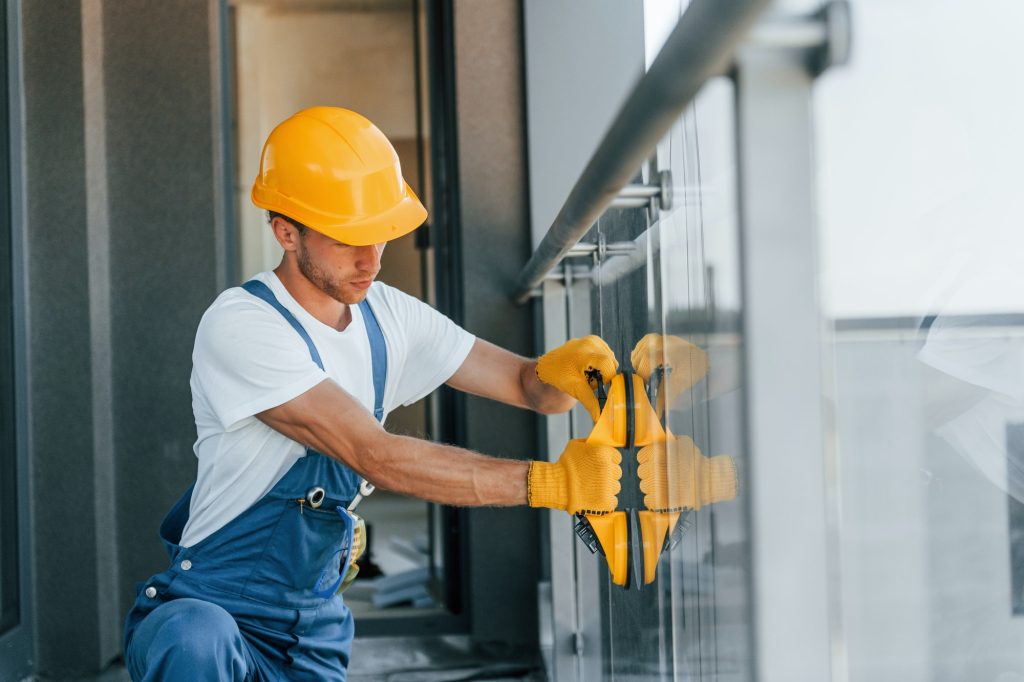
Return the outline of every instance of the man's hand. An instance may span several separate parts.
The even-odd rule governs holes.
[[[617,374],[618,364],[610,347],[599,337],[592,335],[571,340],[538,358],[536,369],[537,376],[543,383],[553,386],[577,399],[588,411],[596,423],[600,410],[597,398],[594,393],[597,387],[597,382],[588,376],[586,372],[595,370],[601,373],[602,381],[606,384]]]
[[[571,514],[582,513],[602,513],[614,511],[617,504],[617,494],[620,490],[621,466],[621,455],[617,449],[606,446],[588,444],[582,439],[569,441],[558,461],[553,463],[540,461],[531,462],[528,474],[528,504],[534,507],[545,507],[564,510]]]
[[[704,456],[689,437],[683,436],[643,447],[637,455],[641,491],[645,493],[644,502],[648,509],[656,511],[678,510],[683,508],[696,509],[720,501],[732,499],[737,495],[737,477],[735,464],[731,456],[721,455],[709,458]]]
[[[676,336],[651,333],[643,337],[636,345],[631,354],[631,360],[635,373],[647,382],[656,368],[661,367],[666,369],[665,377],[658,395],[656,409],[659,416],[664,414],[665,406],[670,406],[680,394],[687,390],[708,373],[708,361],[706,353],[696,346]]]

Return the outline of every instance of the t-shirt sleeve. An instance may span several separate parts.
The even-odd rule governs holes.
[[[230,430],[246,418],[289,401],[323,381],[327,376],[312,360],[307,346],[294,329],[287,325],[277,312],[255,301],[233,301],[210,309],[200,322],[193,353],[193,374],[202,387],[211,408],[225,430]]]
[[[406,337],[407,353],[404,370],[401,374],[396,394],[396,402],[406,406],[421,399],[446,382],[460,367],[473,347],[475,336],[463,329],[446,316],[425,303],[411,296],[398,294],[398,300],[394,300],[398,320]]]

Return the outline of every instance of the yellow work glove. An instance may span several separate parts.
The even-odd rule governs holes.
[[[699,509],[703,506],[725,500],[733,499],[737,493],[737,473],[733,458],[725,455],[705,457],[688,436],[670,438],[667,442],[645,446],[637,454],[640,489],[645,493],[644,504],[649,510],[660,511],[679,510],[684,508]]]
[[[597,388],[597,382],[587,377],[587,371],[597,370],[601,373],[603,382],[607,384],[618,372],[618,363],[610,347],[598,336],[590,335],[576,339],[573,339],[541,356],[537,361],[536,372],[539,380],[560,390],[576,398],[588,411],[596,423],[600,413],[600,408],[594,392]]]
[[[631,354],[631,361],[635,373],[647,382],[656,368],[663,367],[667,370],[662,384],[658,392],[656,411],[659,416],[663,415],[666,406],[670,406],[679,395],[691,387],[708,373],[708,359],[706,353],[696,346],[677,336],[651,333],[643,337],[636,345]]]
[[[620,490],[621,466],[621,455],[617,449],[608,446],[588,444],[584,439],[569,440],[564,451],[557,462],[532,461],[530,465],[528,476],[528,502],[530,506],[566,510],[569,514],[584,513],[604,513],[614,511],[617,505],[617,494]]]
[[[365,552],[367,545],[365,522],[360,516],[352,512],[347,512],[352,516],[354,524],[350,551],[340,570],[344,579],[336,592],[341,593],[349,587],[356,578],[359,572],[358,561]]]

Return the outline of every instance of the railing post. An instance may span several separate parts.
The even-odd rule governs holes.
[[[829,25],[818,17],[808,20],[778,20],[752,31],[751,43],[739,51],[735,71],[743,285],[743,336],[745,341],[746,431],[748,446],[754,626],[757,680],[788,682],[844,679],[839,634],[838,590],[834,498],[829,495],[827,429],[830,408],[823,399],[823,365],[825,361],[818,291],[818,242],[811,91],[823,51],[829,53]],[[847,3],[833,3],[829,12],[843,12]],[[846,34],[834,38],[848,44]],[[807,39],[817,33],[818,42]]]

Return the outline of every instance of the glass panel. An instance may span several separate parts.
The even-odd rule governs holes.
[[[1024,619],[1021,608],[1024,585],[1024,440],[1024,281],[1020,160],[1024,154],[1024,98],[1020,78],[1024,49],[1018,34],[1024,19],[1024,5],[988,0],[967,4],[908,0],[896,3],[853,0],[853,63],[825,74],[816,91],[823,238],[825,310],[831,323],[834,384],[825,389],[835,400],[842,526],[839,535],[843,638],[850,681],[899,680],[1024,680]]]
[[[570,312],[570,336],[597,333],[614,349],[622,369],[632,369],[631,352],[646,334],[664,335],[665,343],[693,348],[675,356],[674,370],[652,392],[666,392],[677,383],[683,390],[670,403],[661,421],[673,436],[691,439],[697,450],[669,464],[669,475],[677,481],[714,461],[742,479],[744,466],[738,229],[737,223],[733,91],[730,81],[720,80],[709,84],[659,147],[656,163],[642,175],[649,181],[659,171],[671,171],[672,209],[653,214],[646,208],[609,209],[584,240],[603,246],[586,273],[574,266],[584,286],[575,284],[570,308],[585,308],[589,315]],[[660,537],[643,528],[639,512],[647,507],[637,479],[637,449],[623,450],[624,476],[619,508],[626,510],[630,536],[629,577],[625,587],[614,584],[607,558],[591,557],[577,541],[577,584],[581,622],[601,621],[601,642],[584,643],[580,679],[741,680],[751,677],[752,657],[750,625],[748,532],[742,496],[711,503],[688,497],[673,504],[686,510],[664,514],[669,533]],[[644,537],[656,556],[656,578],[648,585],[642,572]],[[586,437],[594,426],[585,411],[573,414],[574,437]],[[695,374],[692,386],[684,379],[689,362]],[[707,375],[700,369],[705,353],[711,364]],[[649,215],[657,217],[648,230]]]
[[[744,467],[740,268],[734,135],[734,92],[728,80],[710,82],[672,136],[669,156],[679,208],[663,221],[660,280],[661,304],[652,328],[662,327],[665,334],[687,340],[708,355],[707,377],[681,396],[666,417],[671,434],[691,437],[701,454],[714,458],[705,464],[733,462],[741,490]],[[674,649],[684,655],[673,667],[673,679],[739,680],[749,678],[752,669],[751,620],[748,591],[749,545],[743,499],[727,499],[688,513],[692,528],[671,555]]]
[[[659,146],[656,154],[634,183],[657,184],[665,171],[671,174],[672,203],[670,209],[624,208],[607,210],[584,240],[598,246],[592,264],[562,267],[564,274],[575,278],[568,301],[569,337],[598,333],[612,348],[623,370],[634,370],[631,354],[639,341],[652,333],[670,350],[655,353],[655,359],[672,363],[672,370],[647,382],[659,420],[673,444],[667,466],[673,489],[688,489],[691,493],[658,506],[639,489],[638,448],[623,449],[623,489],[618,498],[628,536],[626,585],[617,584],[609,567],[617,552],[592,555],[576,541],[577,621],[584,636],[593,631],[589,623],[600,622],[598,641],[577,640],[577,680],[744,680],[752,678],[753,662],[750,599],[750,549],[742,482],[744,467],[741,308],[736,176],[734,90],[725,79],[709,83]],[[644,3],[648,64],[674,25],[686,2],[649,0]],[[724,471],[717,502],[701,487],[700,498],[682,480],[709,482],[712,462]],[[576,410],[572,422],[572,436],[585,438],[594,426],[587,412]],[[660,409],[657,393],[669,395],[667,409]],[[668,507],[672,511],[651,513],[647,505]],[[665,535],[650,531],[661,521]],[[642,398],[633,416],[641,420]]]
[[[13,313],[10,190],[8,137],[6,11],[0,11],[0,120],[0,130],[5,132],[0,138],[0,206],[4,207],[0,219],[0,283],[0,636],[20,623],[19,600],[19,550],[16,464],[17,458],[14,423],[13,330]]]

